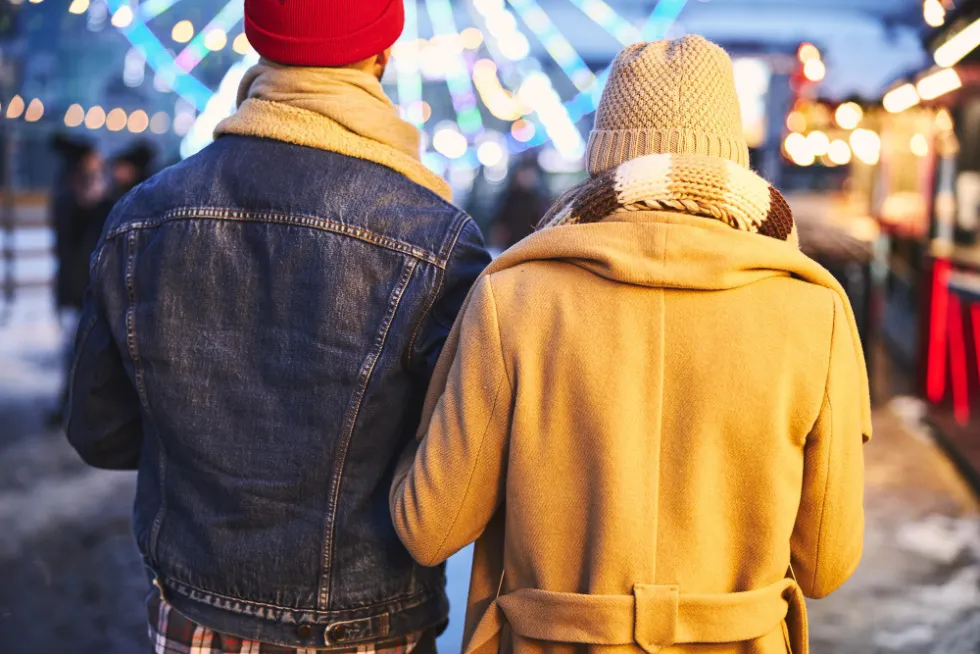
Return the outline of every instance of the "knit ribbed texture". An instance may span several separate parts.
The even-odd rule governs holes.
[[[541,222],[541,228],[600,222],[618,209],[668,211],[713,218],[741,231],[759,234],[798,245],[798,238],[791,210],[782,195],[759,175],[728,160],[709,155],[687,154],[652,154],[636,158],[589,178],[563,195]]]
[[[597,175],[626,161],[648,154],[703,154],[727,159],[747,168],[749,161],[731,60],[723,49],[699,36],[687,36],[677,40],[634,44],[623,50],[615,60],[596,115],[595,129],[590,137],[587,156],[589,174]]]
[[[340,67],[365,60],[384,51],[396,42],[404,28],[404,6],[402,0],[245,0],[245,31],[249,42],[262,57],[281,64],[314,67]]]

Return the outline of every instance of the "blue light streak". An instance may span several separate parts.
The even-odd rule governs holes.
[[[398,101],[404,118],[419,128],[422,126],[422,112],[414,110],[420,107],[423,95],[423,84],[419,69],[419,59],[420,53],[416,52],[412,58],[410,66],[396,58],[397,86]],[[405,1],[405,29],[402,36],[403,41],[417,44],[418,36],[418,8],[415,0]]]
[[[144,52],[147,64],[158,73],[172,74],[176,72],[171,81],[174,92],[189,102],[199,111],[204,111],[213,93],[209,88],[192,75],[182,74],[174,65],[172,56],[146,24],[139,20],[135,20],[126,27],[120,29],[133,46],[140,49]],[[107,4],[111,13],[115,13],[125,3],[125,0],[108,0]]]
[[[461,132],[470,139],[483,131],[483,122],[472,81],[462,56],[451,57],[447,64],[448,73],[446,77],[446,82]],[[425,0],[426,8],[435,33],[440,36],[455,37],[458,33],[452,7],[449,0]]]

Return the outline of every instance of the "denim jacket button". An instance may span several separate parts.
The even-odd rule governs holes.
[[[329,628],[327,635],[331,642],[343,642],[348,636],[348,630],[347,625],[339,624]]]
[[[312,629],[311,625],[307,624],[300,624],[297,629],[297,634],[300,638],[305,639],[309,639],[312,635]]]

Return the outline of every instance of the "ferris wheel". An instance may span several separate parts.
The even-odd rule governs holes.
[[[464,0],[469,25],[460,25],[451,0],[407,0],[405,31],[393,50],[392,72],[386,79],[403,117],[427,132],[426,164],[444,170],[451,165],[498,165],[503,156],[547,144],[568,161],[582,157],[585,145],[578,121],[595,111],[608,71],[592,71],[538,0]],[[242,33],[244,1],[229,0],[196,33],[190,25],[181,48],[175,52],[166,44],[177,39],[178,26],[172,20],[180,9],[180,0],[107,0],[113,23],[141,53],[164,90],[172,90],[200,112],[196,123],[183,142],[182,153],[188,156],[208,143],[215,124],[233,111],[238,83],[246,69],[259,60]],[[664,37],[689,0],[660,0],[642,25],[629,21],[606,0],[564,0],[622,45]],[[218,86],[209,85],[194,73],[210,54],[230,45],[241,58],[229,68]],[[444,84],[450,96],[453,119],[427,125],[432,111],[425,98],[434,83]],[[568,79],[560,93],[541,61],[531,56],[531,38],[537,40],[560,74]],[[428,22],[432,36],[422,39],[420,25]]]

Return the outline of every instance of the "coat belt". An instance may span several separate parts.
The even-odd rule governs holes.
[[[466,652],[482,652],[491,641],[496,641],[505,621],[518,636],[553,642],[612,646],[634,644],[652,654],[664,648],[679,644],[702,643],[727,643],[753,640],[764,636],[779,628],[790,610],[796,612],[804,633],[791,634],[793,654],[806,654],[805,609],[801,591],[792,579],[787,578],[757,590],[720,594],[682,594],[678,586],[635,584],[631,595],[597,595],[555,592],[536,589],[522,589],[500,596],[489,608],[473,634]]]

